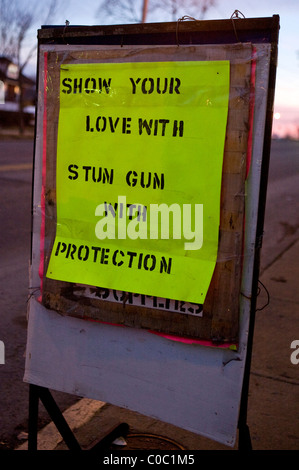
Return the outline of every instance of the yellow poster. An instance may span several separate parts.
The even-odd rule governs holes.
[[[56,235],[47,272],[47,277],[59,280],[203,304],[213,273],[217,259],[222,165],[227,119],[229,92],[229,61],[181,62],[73,64],[62,65],[60,71],[60,104],[56,168],[57,214]]]

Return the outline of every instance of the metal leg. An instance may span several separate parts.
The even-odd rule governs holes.
[[[239,426],[239,450],[242,451],[251,451],[252,449],[252,447],[250,433],[248,425],[245,423],[240,425]]]
[[[254,275],[253,273],[252,293],[251,306],[249,326],[247,346],[247,351],[245,365],[244,375],[241,398],[238,428],[239,428],[239,450],[252,450],[252,447],[250,433],[247,423],[248,398],[249,392],[250,378],[252,354],[255,319],[257,296],[259,269],[259,251],[257,251],[255,256]]]
[[[37,450],[38,411],[39,399],[42,402],[50,417],[60,433],[70,451],[78,451],[82,450],[72,431],[68,425],[61,411],[57,405],[49,390],[46,388],[30,384],[29,389],[29,414],[28,435],[28,450],[33,451]],[[121,423],[113,428],[98,442],[88,450],[95,451],[101,451],[107,449],[110,444],[119,436],[124,436],[128,433],[129,427],[126,423]]]
[[[39,397],[47,411],[52,420],[60,433],[69,449],[73,451],[77,451],[82,450],[79,444],[70,428],[67,423],[61,411],[57,405],[50,392],[47,388],[39,387],[38,388]]]
[[[38,413],[38,406],[39,402],[38,391],[38,387],[34,385],[30,384],[29,387],[29,412],[28,435],[28,451],[37,451],[37,433]]]
[[[48,413],[64,440],[70,450],[81,450],[81,448],[65,419],[48,389],[38,386],[30,384],[29,389],[29,412],[28,435],[28,451],[36,451],[37,449],[38,414],[39,399],[42,402]]]
[[[117,437],[124,436],[126,436],[129,430],[129,427],[127,423],[120,423],[120,424],[113,428],[98,442],[89,449],[91,451],[95,452],[99,452],[107,449]]]

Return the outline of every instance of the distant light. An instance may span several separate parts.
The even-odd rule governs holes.
[[[278,118],[279,120],[281,116],[279,112],[276,112],[274,115],[274,119],[278,120]]]

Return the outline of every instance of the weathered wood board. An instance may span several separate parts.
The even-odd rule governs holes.
[[[251,81],[253,49],[251,44],[192,46],[163,46],[159,47],[133,46],[118,47],[108,46],[96,47],[72,46],[71,53],[64,46],[57,46],[47,52],[46,145],[45,220],[45,255],[43,288],[43,305],[63,314],[135,327],[148,329],[164,333],[220,342],[238,342],[240,288],[242,267],[246,168],[250,111]],[[59,108],[60,64],[147,61],[151,62],[172,60],[206,61],[213,60],[229,60],[231,70],[228,118],[223,163],[218,257],[216,267],[208,293],[200,315],[188,315],[184,299],[174,299],[179,301],[177,312],[131,304],[127,301],[113,302],[101,299],[103,286],[92,286],[92,296],[86,294],[86,288],[75,284],[49,279],[45,275],[55,235],[56,213],[56,160]],[[127,299],[132,293],[127,293]]]

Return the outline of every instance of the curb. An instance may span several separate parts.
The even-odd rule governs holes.
[[[104,402],[83,398],[63,412],[64,417],[72,431],[77,429],[92,419],[96,412],[107,404]],[[37,440],[38,444],[37,450],[54,450],[58,444],[62,442],[63,438],[52,421],[38,432]],[[25,442],[14,450],[28,450],[28,439]]]

